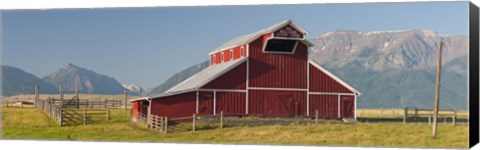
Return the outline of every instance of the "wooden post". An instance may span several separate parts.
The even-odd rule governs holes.
[[[437,122],[439,105],[440,87],[441,73],[442,51],[443,43],[444,42],[440,41],[438,47],[438,55],[437,72],[436,81],[436,85],[435,90],[436,88],[435,99],[435,103],[433,123],[432,136],[433,139],[436,139],[437,135]]]
[[[448,117],[446,116],[445,115],[444,121],[444,125],[447,125],[447,121]]]
[[[127,106],[128,96],[128,90],[126,89],[124,90],[125,94],[125,101],[124,106],[125,104],[124,108],[125,106],[125,110],[127,110]]]
[[[38,105],[39,101],[39,86],[37,85],[35,85],[35,107],[38,108],[39,107],[39,103]]]
[[[315,123],[317,126],[318,122],[318,109],[316,109],[315,114]]]
[[[62,126],[63,116],[63,108],[59,108],[60,110],[59,116],[60,114],[59,121],[59,125]]]
[[[196,119],[196,116],[194,112],[192,119],[192,131],[195,131],[195,127],[197,126],[195,126],[196,122],[195,123]]]
[[[453,126],[457,125],[456,124],[457,111],[456,108],[453,112],[452,121]]]
[[[64,99],[64,97],[63,93],[64,95],[64,90],[63,86],[61,86],[59,87],[60,99],[60,107],[63,108],[63,107],[64,101],[63,103]]]
[[[163,132],[165,132],[166,120],[166,118],[164,117],[160,117],[161,123],[161,127]]]
[[[408,113],[407,115],[408,108],[406,108],[408,107],[404,108],[403,123],[405,126],[406,123],[406,119],[407,121]]]
[[[393,107],[391,108],[392,110],[392,118],[396,117],[395,116],[395,111]]]
[[[83,125],[86,125],[86,108],[84,108],[83,115]]]
[[[220,114],[220,128],[223,128],[223,111],[221,111]]]
[[[414,110],[414,120],[417,121],[418,113],[418,109],[416,107]]]
[[[75,91],[76,97],[75,95],[76,99],[76,105],[77,109],[79,109],[79,105],[80,107],[79,102],[80,102],[79,99],[79,88],[78,85],[75,89]]]
[[[168,133],[168,118],[169,117],[165,116],[165,122],[164,122],[165,124],[164,128],[165,126],[164,132],[167,133]]]
[[[108,108],[104,109],[106,110],[106,121],[109,122],[109,116],[110,118],[109,109]]]
[[[432,115],[430,110],[427,112],[429,113],[428,116],[428,125],[431,125],[431,121]]]
[[[383,117],[383,108],[380,108],[380,117]]]

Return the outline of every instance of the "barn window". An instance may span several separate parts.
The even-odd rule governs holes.
[[[241,46],[240,51],[240,56],[244,56],[244,48],[245,47]]]
[[[289,53],[293,53],[293,52],[298,41],[297,40],[281,39],[271,39],[269,40],[268,40],[266,45],[265,52],[272,52]]]
[[[221,55],[221,62],[224,62],[224,52],[222,52]]]
[[[231,48],[230,53],[230,60],[233,60],[233,50]]]
[[[216,58],[214,54],[213,57],[213,64],[216,64]]]

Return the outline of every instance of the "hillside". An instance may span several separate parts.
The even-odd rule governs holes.
[[[58,88],[51,84],[43,81],[36,76],[21,69],[10,66],[2,65],[2,95],[4,96],[8,96],[20,94],[34,94],[34,87],[35,85],[39,85],[41,87],[40,90],[43,93],[58,93]]]

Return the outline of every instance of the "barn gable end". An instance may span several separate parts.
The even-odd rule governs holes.
[[[358,95],[362,94],[357,90],[324,68],[319,65],[315,62],[311,60],[309,62],[309,82],[310,80],[309,91],[312,92],[333,93],[347,93]]]

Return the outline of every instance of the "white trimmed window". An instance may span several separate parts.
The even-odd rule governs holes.
[[[224,62],[224,52],[222,52],[221,55],[221,62]]]
[[[214,53],[213,58],[213,64],[216,64],[216,57]]]
[[[244,56],[244,48],[245,47],[241,46],[240,51],[240,56]]]
[[[231,49],[230,52],[230,60],[233,60],[233,49]]]

